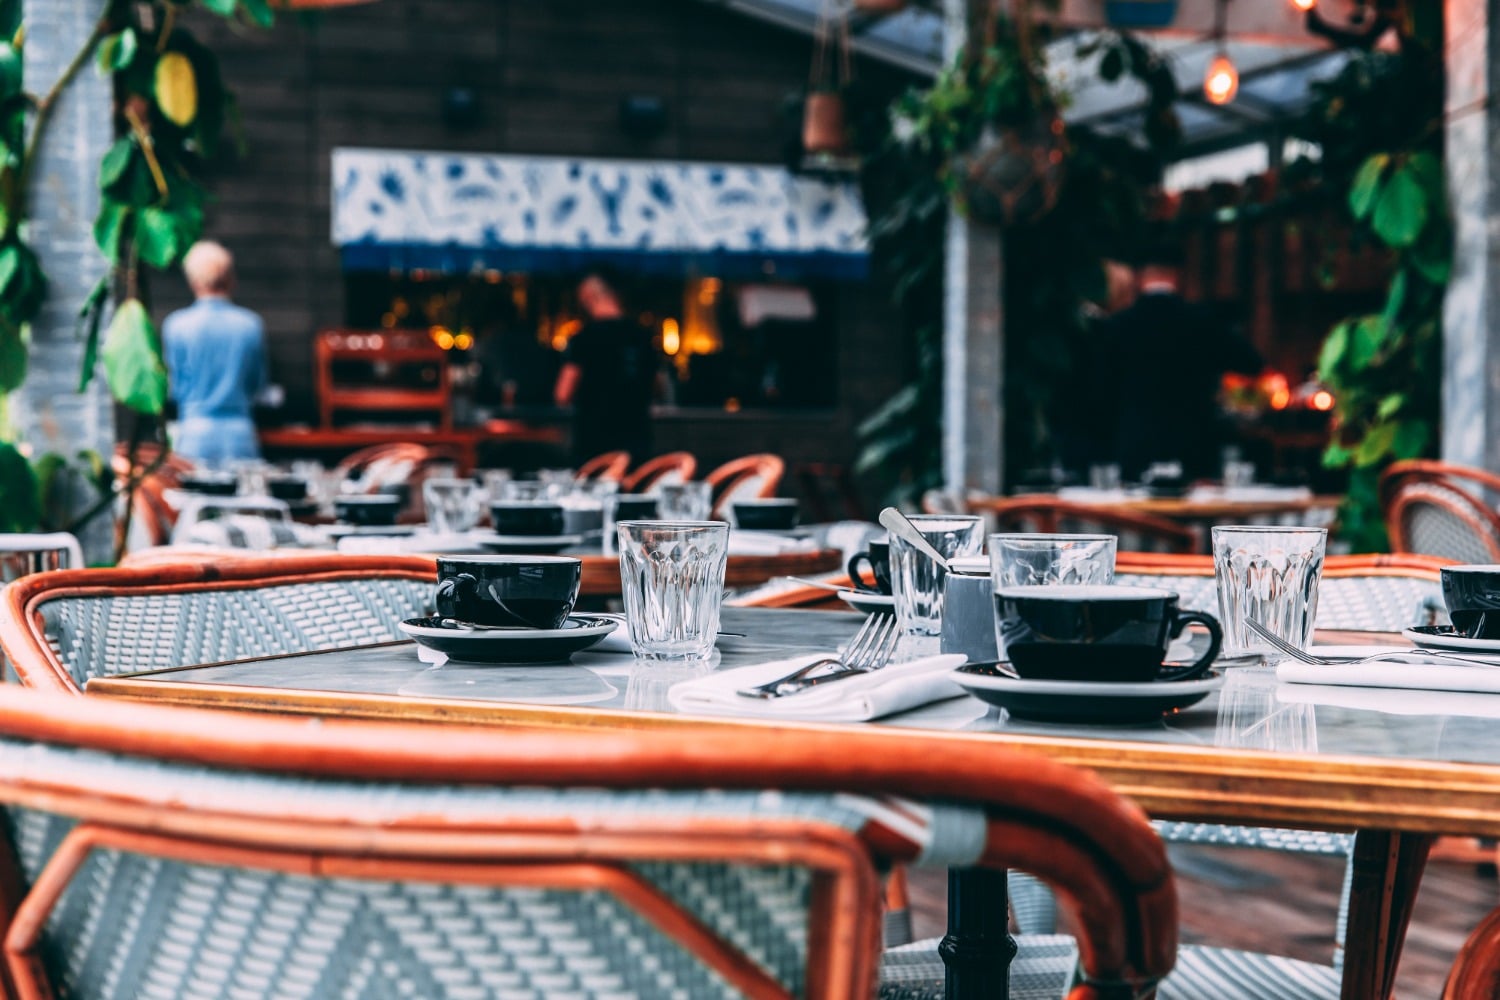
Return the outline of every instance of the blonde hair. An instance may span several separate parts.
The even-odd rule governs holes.
[[[222,244],[211,241],[201,241],[194,244],[184,257],[182,266],[187,282],[195,295],[223,295],[231,291],[234,281],[234,257]]]

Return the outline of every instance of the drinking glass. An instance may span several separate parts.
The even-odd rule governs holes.
[[[940,636],[946,573],[929,558],[904,539],[893,534],[890,540],[891,571],[897,619],[905,635]],[[983,543],[983,521],[977,516],[945,515],[916,515],[909,518],[925,539],[946,559],[980,554]]]
[[[1222,473],[1223,487],[1227,490],[1240,489],[1254,485],[1256,467],[1254,463],[1235,460],[1230,460],[1223,463]]]
[[[1121,489],[1122,485],[1121,466],[1113,463],[1091,465],[1089,469],[1090,488],[1101,491],[1117,491]]]
[[[604,555],[613,555],[617,553],[617,525],[622,521],[649,519],[653,520],[662,519],[658,498],[652,495],[615,493],[602,498],[602,534],[601,545]],[[677,519],[682,520],[698,520],[694,519]]]
[[[658,499],[660,516],[665,519],[706,520],[711,512],[711,484],[705,482],[662,483],[653,490]]]
[[[513,480],[500,484],[499,500],[515,502],[553,502],[560,498],[565,492],[562,486],[558,483],[535,480]]]
[[[1221,526],[1212,528],[1214,563],[1226,657],[1268,652],[1271,648],[1249,631],[1245,620],[1252,619],[1267,627],[1277,637],[1301,649],[1307,648],[1317,611],[1318,587],[1325,553],[1327,532],[1324,528],[1269,526]]]
[[[651,521],[622,521],[617,525],[624,607],[629,622],[633,652],[638,659],[662,662],[701,662],[712,657],[719,627],[720,607],[724,586],[729,530],[726,522],[704,521]]]
[[[997,533],[989,535],[989,553],[992,583],[997,591],[1002,587],[1073,584],[1092,584],[1107,585],[1113,583],[1117,539],[1114,535],[1092,534]]]
[[[433,532],[440,534],[461,534],[472,530],[477,524],[481,514],[480,490],[471,479],[453,478],[429,478],[423,484],[423,498],[429,524]]]
[[[506,484],[512,481],[513,477],[510,469],[485,469],[483,470],[476,470],[476,474],[488,499],[493,501],[502,499],[503,489]]]

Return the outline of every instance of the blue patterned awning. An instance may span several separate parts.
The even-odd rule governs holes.
[[[341,249],[346,270],[571,270],[597,263],[612,263],[635,270],[744,276],[863,278],[867,270],[866,219],[855,185],[808,179],[768,166],[339,149],[333,153],[333,243]]]

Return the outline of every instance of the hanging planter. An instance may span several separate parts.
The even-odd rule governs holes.
[[[1063,122],[1060,117],[1050,116],[1030,125],[999,129],[987,136],[974,151],[958,160],[959,194],[970,217],[994,225],[1009,226],[1034,222],[1046,215],[1056,204],[1064,179],[1066,156]]]
[[[1179,4],[1177,0],[1105,0],[1105,18],[1111,27],[1129,29],[1156,29],[1168,27],[1176,17]]]
[[[825,0],[818,20],[813,58],[809,76],[809,88],[804,102],[802,130],[802,147],[809,157],[825,159],[841,157],[849,152],[851,146],[842,90],[853,79],[847,23],[835,0]],[[830,59],[830,49],[836,50],[836,59]]]
[[[816,155],[820,154],[835,155],[846,153],[849,147],[849,140],[843,95],[830,91],[821,91],[807,94],[804,105],[802,136],[802,143],[806,153]]]

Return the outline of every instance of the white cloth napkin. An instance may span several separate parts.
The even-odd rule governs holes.
[[[810,538],[795,538],[770,532],[765,532],[735,529],[730,532],[728,544],[728,553],[732,555],[750,556],[759,555],[776,555],[784,552],[804,550],[811,551],[816,549],[816,543]]]
[[[1435,658],[1433,663],[1380,662],[1337,664],[1325,666],[1291,661],[1284,662],[1277,667],[1277,680],[1291,684],[1310,684],[1357,687],[1500,694],[1500,663],[1442,663]]]
[[[1230,488],[1220,487],[1201,487],[1190,490],[1186,498],[1191,502],[1208,502],[1223,501],[1253,503],[1258,502],[1274,503],[1310,500],[1314,495],[1308,487],[1284,487],[1268,485],[1249,485]]]
[[[1285,704],[1307,704],[1403,716],[1453,716],[1500,719],[1500,697],[1475,697],[1472,692],[1346,687],[1287,683],[1278,685],[1275,692],[1277,702]]]
[[[794,694],[771,699],[748,698],[737,694],[738,689],[769,683],[826,654],[808,655],[722,671],[674,685],[668,695],[670,705],[679,712],[721,715],[739,715],[835,722],[867,721],[965,694],[950,674],[966,661],[962,654],[937,655],[888,666],[880,670],[819,685]]]

